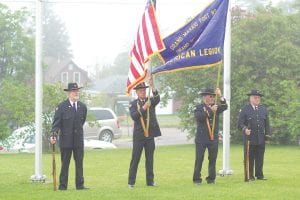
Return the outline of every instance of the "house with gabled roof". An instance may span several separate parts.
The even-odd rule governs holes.
[[[44,66],[44,81],[48,83],[55,83],[60,82],[66,85],[70,82],[76,82],[80,85],[86,85],[90,82],[91,82],[89,78],[88,77],[88,73],[77,65],[74,61],[70,59],[64,60],[60,60],[53,58],[46,58],[43,60]]]

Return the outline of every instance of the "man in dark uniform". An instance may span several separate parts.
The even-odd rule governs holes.
[[[133,141],[132,158],[130,163],[128,180],[128,184],[129,188],[133,188],[135,184],[138,166],[143,148],[145,149],[145,156],[146,178],[146,182],[147,186],[155,186],[154,180],[153,165],[153,157],[155,148],[155,144],[154,137],[161,136],[161,132],[156,117],[155,108],[160,101],[160,97],[157,91],[154,86],[152,76],[150,79],[150,85],[152,89],[153,97],[151,97],[149,102],[146,96],[146,88],[148,88],[144,82],[141,83],[134,88],[138,97],[138,98],[130,103],[130,117],[134,120]],[[149,118],[148,120],[147,111],[149,107]],[[149,119],[149,126],[147,129],[147,122]]]
[[[267,108],[263,105],[261,105],[261,98],[263,95],[260,91],[256,89],[252,89],[247,95],[249,96],[249,104],[242,108],[239,114],[238,123],[238,128],[243,131],[244,143],[244,159],[245,177],[245,181],[255,180],[256,176],[257,180],[266,180],[263,173],[263,167],[265,147],[265,138],[268,137],[269,131],[269,120]],[[250,143],[249,148],[249,155],[248,153],[249,158],[247,158],[247,141],[251,142]],[[253,173],[254,165],[255,165],[255,178]],[[249,160],[247,168],[247,159]],[[249,174],[246,174],[248,170]]]
[[[218,150],[218,144],[219,140],[218,136],[219,128],[219,115],[227,109],[227,104],[225,98],[221,96],[221,92],[219,88],[215,91],[209,88],[201,92],[203,102],[196,106],[194,113],[197,123],[197,131],[195,139],[196,149],[196,154],[195,165],[194,169],[193,182],[198,185],[202,184],[201,172],[204,155],[206,148],[208,149],[208,158],[209,162],[208,169],[208,175],[206,178],[207,184],[214,184],[216,176],[216,162]],[[216,93],[220,98],[220,103],[216,105],[215,100]],[[215,117],[215,124],[213,122]],[[216,126],[213,128],[213,124]]]
[[[67,190],[68,184],[68,175],[70,160],[72,153],[75,161],[76,181],[76,190],[89,189],[84,186],[83,167],[84,146],[83,131],[83,126],[86,120],[87,110],[86,105],[79,101],[79,90],[82,87],[78,87],[77,83],[69,83],[68,88],[63,90],[68,92],[68,99],[60,103],[56,109],[52,125],[52,133],[54,133],[55,137],[51,137],[50,141],[53,145],[56,141],[56,137],[58,137],[60,147],[61,155],[61,166],[59,190]]]

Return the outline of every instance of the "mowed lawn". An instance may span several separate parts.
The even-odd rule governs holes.
[[[243,182],[242,145],[231,145],[230,165],[234,171],[234,175],[223,177],[218,176],[214,185],[208,185],[205,183],[200,186],[193,185],[192,178],[194,159],[194,145],[180,145],[176,146],[157,146],[155,154],[155,180],[158,186],[156,187],[147,187],[145,182],[144,158],[142,156],[138,172],[136,187],[130,190],[127,186],[128,169],[131,156],[131,149],[99,150],[94,150],[86,151],[85,155],[84,166],[85,184],[91,190],[79,191],[75,190],[74,181],[74,164],[73,159],[71,162],[69,175],[69,187],[67,191],[52,191],[51,160],[51,154],[43,154],[43,172],[47,177],[46,183],[31,183],[30,176],[34,174],[34,154],[0,154],[1,167],[0,174],[0,199],[6,200],[15,199],[37,199],[41,200],[50,199],[83,199],[90,200],[94,199],[131,200],[141,200],[145,199],[154,200],[159,199],[163,200],[204,199],[211,199],[230,200],[241,199],[246,200],[261,199],[288,199],[295,200],[300,199],[300,147],[278,146],[267,146],[266,150],[264,171],[268,181],[256,181],[247,183]],[[217,170],[221,169],[222,163],[222,146],[220,146],[217,164]],[[203,165],[203,177],[207,176],[207,153]],[[56,154],[57,162],[57,173],[59,173],[60,163],[59,154]]]

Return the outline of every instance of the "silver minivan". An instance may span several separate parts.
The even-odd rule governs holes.
[[[83,127],[84,131],[85,138],[90,139],[94,139],[96,138],[100,140],[108,142],[112,142],[113,139],[116,139],[121,137],[122,133],[120,126],[119,121],[114,111],[109,108],[96,107],[92,107],[88,109],[88,116],[89,116],[94,120],[92,121],[87,120]]]

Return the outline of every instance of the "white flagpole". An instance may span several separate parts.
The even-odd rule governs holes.
[[[233,170],[230,169],[230,161],[229,163],[230,157],[230,111],[231,89],[230,82],[231,76],[231,2],[232,1],[228,0],[228,10],[227,15],[226,28],[224,46],[224,81],[223,85],[224,91],[224,96],[226,99],[228,105],[228,109],[224,112],[223,117],[223,163],[222,167],[223,167],[219,172],[221,176],[229,175],[233,174]]]
[[[35,51],[35,174],[31,176],[31,181],[45,182],[46,178],[46,176],[42,174],[42,107],[43,91],[42,87],[43,83],[42,74],[42,22],[42,15],[43,5],[41,0],[37,0],[36,3],[36,28]]]

